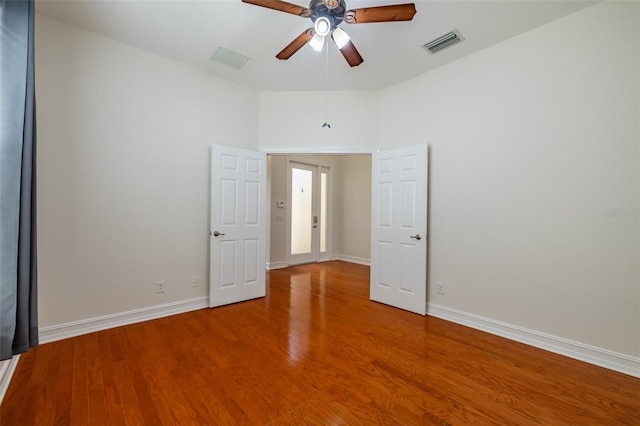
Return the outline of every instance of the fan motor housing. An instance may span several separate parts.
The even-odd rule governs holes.
[[[334,1],[336,0],[311,0],[310,3],[309,8],[312,12],[311,19],[314,23],[318,18],[323,16],[330,20],[331,25],[331,29],[333,29],[342,23],[346,9],[346,5],[344,0]],[[330,8],[326,3],[333,4],[337,4],[334,8]]]

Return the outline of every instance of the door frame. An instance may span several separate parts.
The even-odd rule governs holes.
[[[333,171],[331,166],[326,164],[309,162],[291,156],[287,156],[286,163],[286,177],[285,190],[286,194],[285,233],[285,240],[286,262],[290,267],[298,264],[320,262],[331,260],[333,256],[332,250],[333,244],[333,203],[332,199],[333,195]],[[306,167],[315,169],[316,177],[313,190],[319,193],[321,174],[324,169],[328,169],[327,196],[327,216],[326,220],[327,244],[326,250],[323,255],[320,249],[319,231],[312,235],[312,253],[310,253],[309,258],[314,257],[313,260],[294,263],[292,261],[294,255],[291,254],[291,234],[292,216],[291,212],[292,194],[292,180],[291,172],[292,164],[298,164]],[[312,205],[314,205],[319,218],[320,216],[321,197],[318,193],[318,198],[313,200]]]

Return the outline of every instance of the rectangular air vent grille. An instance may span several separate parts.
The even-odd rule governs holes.
[[[249,58],[239,53],[223,47],[220,45],[210,59],[216,62],[239,70],[248,62]]]
[[[437,38],[423,45],[423,46],[429,53],[433,54],[439,51],[455,44],[464,40],[464,39],[458,31],[459,30],[454,30]]]

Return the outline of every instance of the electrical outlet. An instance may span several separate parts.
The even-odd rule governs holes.
[[[198,277],[196,276],[192,276],[191,279],[191,287],[198,287]]]
[[[164,293],[165,291],[165,281],[156,281],[156,293]]]
[[[445,286],[444,282],[438,280],[436,289],[438,294],[440,294],[444,295],[445,293]]]

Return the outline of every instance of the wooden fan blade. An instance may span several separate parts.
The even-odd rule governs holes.
[[[242,2],[259,6],[300,16],[305,17],[310,17],[312,13],[310,9],[297,5],[283,1],[279,0],[242,0]]]
[[[279,60],[284,60],[288,59],[302,47],[305,45],[313,38],[314,32],[313,28],[309,28],[302,33],[288,45],[280,52],[276,56]]]
[[[342,54],[351,67],[359,66],[363,61],[363,59],[354,45],[351,41],[348,41],[340,50]]]
[[[345,13],[344,21],[348,23],[369,23],[378,22],[401,21],[408,21],[412,20],[416,12],[415,6],[414,2],[409,4],[402,4],[373,7],[349,10]]]

